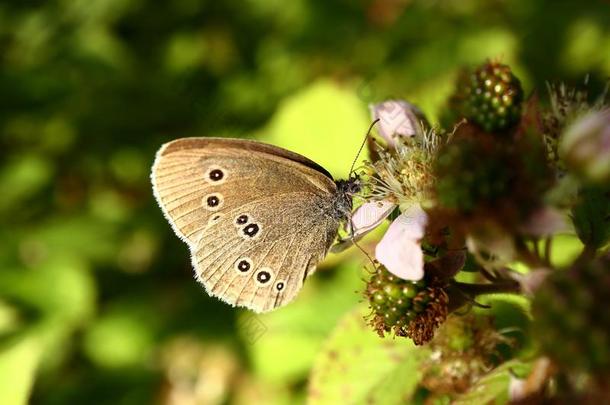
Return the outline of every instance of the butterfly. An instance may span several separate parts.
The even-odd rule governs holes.
[[[285,305],[294,299],[306,280],[324,258],[335,240],[341,226],[346,224],[352,209],[352,197],[362,189],[358,176],[351,176],[346,180],[335,181],[329,172],[308,158],[282,148],[251,140],[224,138],[182,138],[164,144],[157,153],[152,169],[151,178],[155,198],[176,234],[189,246],[196,279],[203,284],[207,292],[234,306],[246,307],[256,312],[266,312]]]

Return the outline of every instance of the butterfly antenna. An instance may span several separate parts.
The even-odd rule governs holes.
[[[349,175],[350,178],[354,170],[354,167],[362,150],[364,147],[372,129],[374,126],[380,119],[378,118],[371,123],[366,134],[362,143],[354,160],[350,168]]]

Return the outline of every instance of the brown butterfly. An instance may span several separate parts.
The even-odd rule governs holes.
[[[326,255],[337,235],[339,227],[348,219],[352,208],[352,196],[360,190],[360,182],[355,176],[343,181],[334,181],[329,172],[314,162],[300,155],[278,147],[250,140],[219,138],[184,138],[167,143],[158,151],[152,170],[151,178],[155,197],[176,234],[190,246],[196,277],[205,287],[208,293],[218,297],[232,305],[246,307],[257,312],[270,311],[291,301],[301,288],[306,277],[313,273],[317,265]]]

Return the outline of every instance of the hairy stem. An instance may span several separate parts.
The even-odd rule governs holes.
[[[551,238],[550,236],[545,239],[545,245],[544,256],[543,258],[549,267],[551,266],[552,243],[553,241],[552,236]]]
[[[460,291],[473,298],[479,295],[497,293],[513,293],[517,294],[521,292],[520,284],[516,281],[512,280],[505,280],[492,283],[476,284],[464,283],[455,281],[452,284],[460,290]]]
[[[515,240],[515,248],[518,255],[518,259],[527,265],[532,269],[537,268],[543,268],[547,267],[547,263],[541,258],[539,254],[530,250],[525,242],[522,238],[518,237]]]
[[[449,298],[449,311],[452,312],[462,307],[467,304],[473,304],[478,306],[487,307],[477,303],[475,300],[478,295],[497,293],[513,293],[517,294],[522,292],[519,283],[513,280],[503,280],[497,282],[481,284],[477,283],[464,283],[456,281],[452,281],[449,286],[448,292]]]

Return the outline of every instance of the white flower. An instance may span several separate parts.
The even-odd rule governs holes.
[[[423,126],[427,124],[427,120],[421,111],[415,106],[403,100],[389,100],[376,104],[372,104],[369,106],[373,120],[379,119],[378,129],[379,133],[387,142],[390,147],[394,147],[396,142],[396,136],[402,136],[409,137],[414,136],[423,132]]]
[[[548,236],[560,233],[574,233],[573,227],[571,226],[571,222],[566,214],[555,208],[551,207],[543,207],[533,212],[527,221],[519,229],[526,234],[536,236]]]
[[[375,255],[377,260],[396,276],[406,280],[420,280],[424,274],[424,259],[420,243],[424,235],[427,222],[427,215],[419,204],[411,204],[392,223],[381,240],[376,246]],[[378,226],[394,209],[396,205],[388,201],[367,202],[355,211],[351,221],[354,237],[363,235]]]
[[[536,360],[529,375],[524,379],[518,378],[511,373],[508,390],[510,403],[528,402],[528,399],[533,399],[543,391],[553,370],[553,366],[551,362],[548,358],[542,357]]]
[[[567,164],[593,181],[598,182],[605,182],[610,180],[610,110],[604,110],[591,113],[579,119],[568,128],[561,138],[559,149],[560,156],[564,158]]]
[[[388,271],[400,278],[414,281],[422,279],[424,275],[424,259],[420,243],[425,233],[425,228],[428,220],[427,215],[419,204],[413,204],[406,209],[400,216],[393,221],[381,241],[377,244],[375,254],[378,261],[386,267]]]
[[[392,212],[395,208],[396,204],[386,200],[374,201],[365,203],[356,209],[353,214],[351,220],[353,228],[352,236],[355,238],[360,238],[381,224]]]

